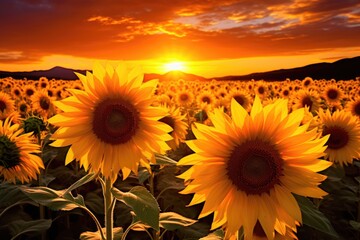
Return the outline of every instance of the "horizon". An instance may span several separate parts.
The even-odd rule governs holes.
[[[145,74],[150,74],[148,75],[154,74],[161,75],[165,75],[172,72],[180,72],[182,73],[194,75],[208,79],[214,78],[218,78],[236,76],[244,76],[254,74],[258,74],[275,71],[282,70],[288,70],[305,67],[315,64],[328,63],[334,63],[340,60],[355,58],[356,58],[360,57],[360,56],[353,56],[355,57],[343,58],[337,60],[325,62],[317,62],[312,64],[308,64],[300,66],[297,66],[293,68],[273,69],[268,70],[270,71],[258,72],[253,72],[246,74],[239,74],[229,75],[215,76],[207,77],[187,71],[183,69],[177,68],[179,69],[169,69],[169,70],[162,73],[156,72],[142,72]],[[60,68],[75,71],[73,72],[80,71],[92,71],[91,68],[85,69],[77,69],[70,67],[57,66],[53,66],[47,69],[37,69],[26,71],[5,71],[1,69],[0,68],[0,73],[1,71],[8,72],[15,72],[13,73],[20,72],[29,73],[33,72],[42,71],[49,71],[55,68]]]
[[[316,0],[310,2],[301,0],[285,1],[280,0],[264,1],[210,1],[206,2],[176,1],[170,5],[160,1],[150,2],[142,0],[131,1],[125,0],[105,4],[91,0],[85,5],[78,2],[64,3],[54,0],[23,0],[15,1],[5,0],[0,3],[0,19],[4,33],[1,40],[0,53],[0,69],[4,71],[28,71],[49,69],[56,66],[74,69],[91,69],[95,61],[115,63],[122,61],[141,66],[144,73],[154,73],[163,74],[171,70],[179,70],[208,78],[216,76],[243,75],[260,72],[299,67],[321,62],[333,62],[340,59],[360,56],[360,43],[356,39],[360,39],[360,3],[350,0],[346,1]]]

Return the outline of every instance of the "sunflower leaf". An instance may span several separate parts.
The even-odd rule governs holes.
[[[112,188],[112,192],[116,199],[124,203],[128,206],[131,207],[135,214],[138,219],[145,224],[149,225],[149,226],[158,231],[159,229],[159,222],[160,212],[158,204],[156,200],[152,194],[145,188],[141,186],[135,186],[128,192],[122,192],[116,188]]]
[[[70,192],[75,189],[91,181],[97,177],[98,175],[94,173],[88,173],[88,174],[81,178],[73,184],[70,187],[66,189],[66,193]]]
[[[155,154],[156,164],[163,165],[176,165],[177,163],[176,161],[164,155],[159,154]]]
[[[160,213],[160,219],[159,224],[160,222],[160,227],[171,231],[173,230],[180,229],[178,228],[189,226],[198,221],[193,219],[187,218],[177,213],[173,212],[163,212],[165,213]]]
[[[49,229],[52,223],[52,220],[48,219],[42,219],[38,220],[28,221],[20,220],[12,221],[8,226],[10,231],[12,235],[12,239],[16,239],[19,236],[23,234],[31,232],[38,235],[42,233],[41,232],[46,230]]]
[[[315,205],[307,198],[302,196],[294,195],[300,207],[302,214],[303,224],[315,229],[332,237],[338,239],[339,237],[338,233],[336,232],[327,217],[315,207]]]
[[[199,239],[200,240],[222,240],[224,237],[224,233],[222,229],[219,229],[215,231],[204,237]]]
[[[75,208],[80,207],[85,207],[83,196],[79,195],[75,197],[70,193],[64,190],[60,191],[45,187],[21,187],[22,192],[26,194],[30,198],[34,201],[41,205],[46,206],[53,210],[62,210],[69,211]]]

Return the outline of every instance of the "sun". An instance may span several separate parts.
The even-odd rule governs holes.
[[[166,72],[177,70],[178,71],[184,71],[186,68],[184,63],[179,61],[174,61],[166,63],[163,66],[163,68],[165,71]]]

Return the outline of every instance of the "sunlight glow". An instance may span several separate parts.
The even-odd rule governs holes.
[[[164,71],[167,72],[176,70],[180,71],[184,71],[186,68],[184,63],[179,61],[172,61],[174,62],[169,62],[164,64],[163,67]]]

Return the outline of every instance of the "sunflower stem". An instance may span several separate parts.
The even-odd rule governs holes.
[[[155,197],[155,191],[154,178],[155,176],[153,171],[150,173],[149,182],[150,193]],[[153,235],[152,239],[155,240],[159,240],[160,235],[160,231],[153,230],[155,231],[153,231]]]
[[[114,198],[111,192],[112,184],[112,182],[110,178],[106,178],[105,180],[104,199],[104,204],[105,210],[104,208],[105,216],[105,222],[106,236],[106,240],[113,240],[113,216],[114,208],[115,204],[113,204],[113,198]]]

